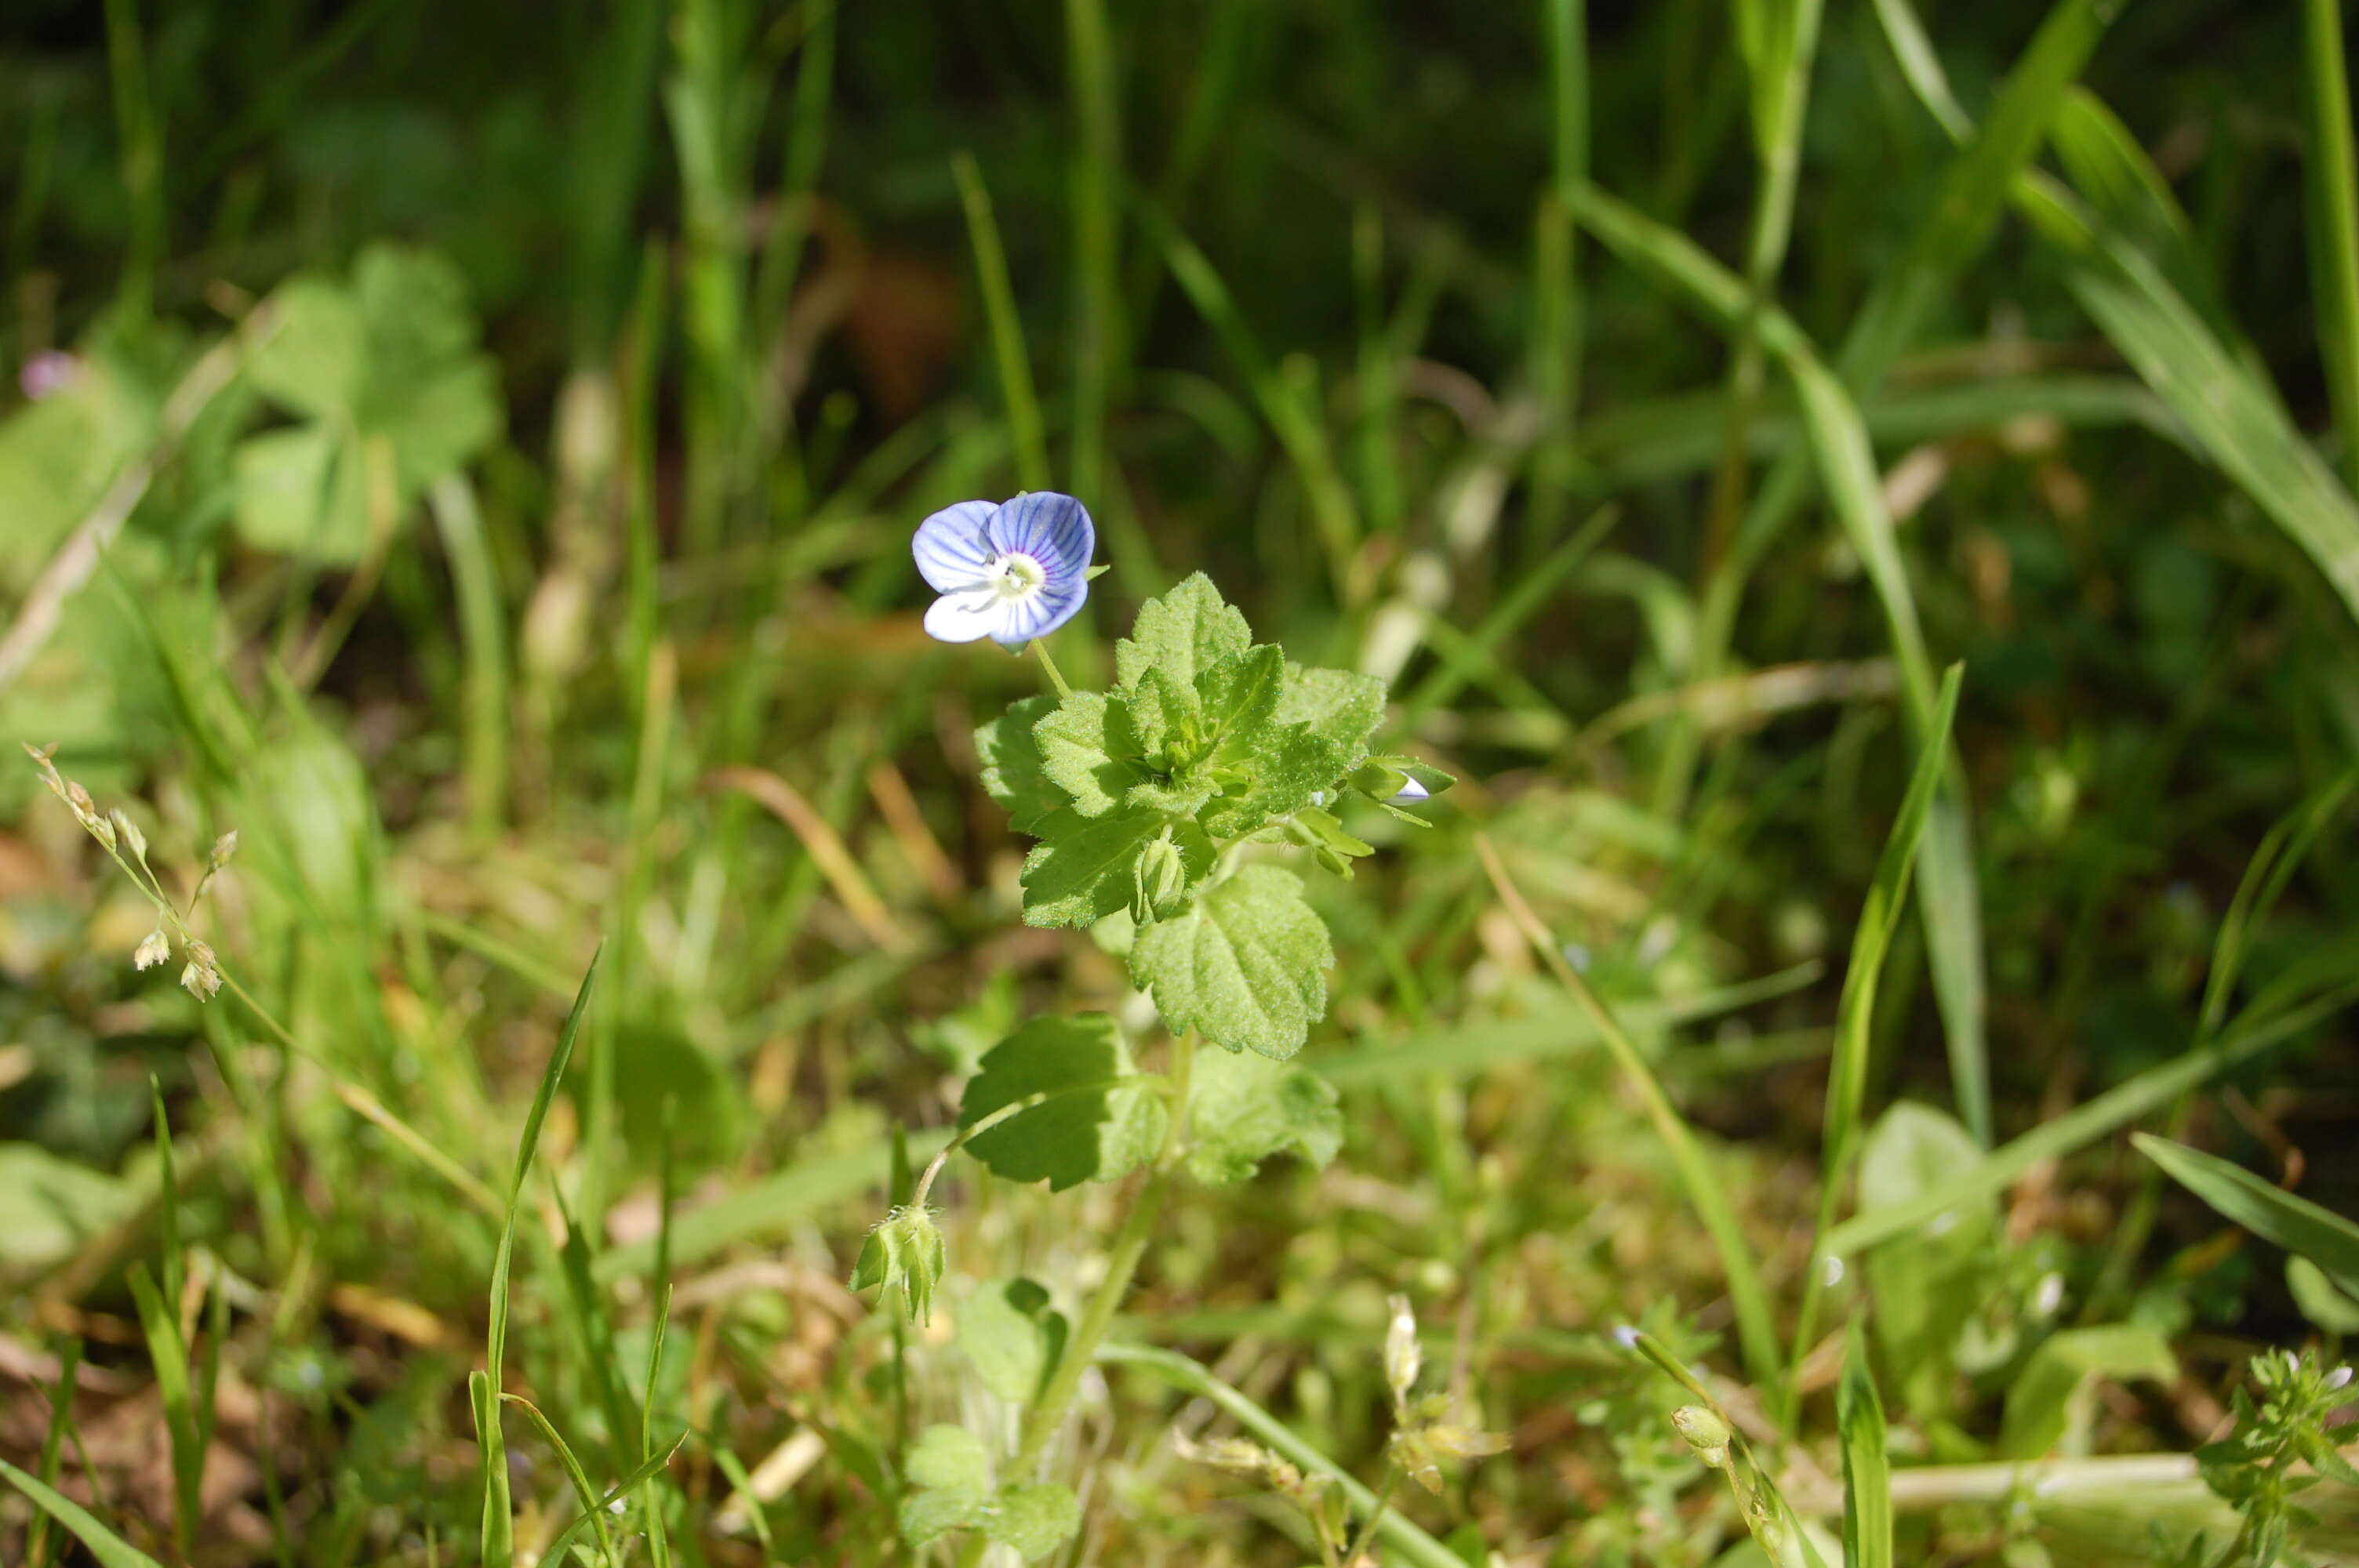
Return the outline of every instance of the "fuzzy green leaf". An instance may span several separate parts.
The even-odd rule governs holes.
[[[1226,604],[1208,577],[1195,573],[1158,599],[1151,599],[1140,609],[1131,637],[1116,643],[1116,676],[1125,688],[1136,687],[1147,669],[1158,668],[1176,685],[1193,689],[1198,675],[1225,655],[1244,652],[1251,643],[1251,632],[1241,611]]]
[[[1201,703],[1195,687],[1169,675],[1160,668],[1145,669],[1122,703],[1122,718],[1139,754],[1165,766],[1161,760],[1173,752],[1189,752],[1195,748],[1202,732]]]
[[[1015,1182],[1048,1181],[1055,1191],[1086,1181],[1114,1179],[1153,1156],[1162,1141],[1167,1116],[1163,1097],[1136,1072],[1118,1027],[1108,1014],[1038,1019],[987,1053],[962,1098],[960,1125],[970,1128],[996,1111],[1037,1097],[1040,1102],[1015,1112],[969,1141],[966,1148],[997,1175]]]
[[[1268,730],[1254,752],[1249,780],[1243,788],[1223,795],[1205,807],[1199,818],[1207,831],[1219,838],[1235,838],[1330,795],[1356,763],[1348,744],[1301,724]]]
[[[1149,989],[1169,1027],[1192,1030],[1232,1050],[1249,1049],[1277,1059],[1293,1055],[1306,1042],[1309,1025],[1326,1013],[1326,972],[1334,960],[1325,925],[1306,900],[1300,878],[1281,867],[1254,863],[1204,893],[1177,916],[1141,930],[1131,952],[1134,980]]]
[[[956,1341],[984,1387],[1010,1403],[1026,1404],[1036,1396],[1061,1353],[1069,1331],[1065,1316],[1050,1309],[1047,1291],[1028,1279],[987,1281],[956,1316]]]
[[[1093,819],[1070,807],[1041,817],[1031,829],[1044,839],[1028,856],[1022,874],[1024,915],[1027,923],[1038,926],[1087,925],[1128,906],[1135,888],[1135,867],[1141,851],[1159,836],[1166,820],[1159,812],[1127,806]]]
[[[1099,693],[1073,692],[1035,726],[1033,733],[1044,776],[1071,797],[1074,809],[1088,817],[1100,817],[1118,806],[1125,792],[1146,775],[1127,753],[1127,727],[1117,722],[1118,709],[1111,713],[1109,700]]]
[[[928,1427],[909,1450],[905,1467],[907,1478],[915,1487],[929,1488],[968,1488],[984,1492],[990,1486],[990,1465],[987,1448],[979,1436],[958,1426],[938,1424]]]
[[[1070,1489],[1056,1484],[1009,1486],[1000,1493],[984,1527],[991,1539],[1011,1548],[1028,1562],[1044,1557],[1080,1530],[1080,1512],[1076,1498]]]
[[[1043,821],[1065,804],[1048,774],[1034,728],[1059,708],[1057,698],[1041,695],[1016,701],[997,719],[977,729],[975,741],[982,765],[981,783],[986,794],[1009,813],[1012,826],[1021,832],[1037,833]]]
[[[1282,651],[1274,644],[1263,644],[1223,658],[1199,674],[1196,684],[1207,741],[1227,751],[1248,747],[1273,723],[1284,689],[1285,664]]]
[[[1265,1158],[1291,1152],[1314,1166],[1325,1166],[1341,1149],[1343,1129],[1337,1091],[1324,1079],[1298,1066],[1276,1063],[1256,1054],[1201,1053],[1191,1069],[1189,1096],[1193,1139],[1189,1156],[1189,1173],[1208,1184],[1227,1184],[1251,1178]]]
[[[1303,724],[1350,747],[1355,746],[1363,750],[1383,716],[1386,690],[1383,680],[1355,672],[1289,665],[1286,667],[1284,690],[1274,719],[1279,725]]]

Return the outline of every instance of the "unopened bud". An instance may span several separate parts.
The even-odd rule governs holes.
[[[208,871],[218,871],[227,865],[236,851],[239,835],[237,829],[232,829],[221,835],[212,846],[208,857]]]
[[[929,1209],[913,1206],[896,1209],[870,1233],[856,1261],[850,1286],[855,1291],[876,1287],[881,1299],[898,1284],[908,1317],[921,1324],[930,1321],[930,1301],[946,1267],[946,1243]]]
[[[108,817],[124,847],[143,865],[146,861],[147,844],[143,832],[130,817],[118,807],[108,812]]]
[[[170,950],[168,937],[161,928],[152,930],[135,949],[134,958],[136,970],[144,971],[168,959]]]
[[[1200,1443],[1190,1438],[1186,1433],[1176,1430],[1170,1434],[1174,1451],[1183,1459],[1236,1474],[1250,1476],[1271,1474],[1281,1462],[1265,1448],[1245,1439],[1234,1437],[1217,1438]]]
[[[1397,1404],[1405,1404],[1421,1369],[1421,1352],[1416,1321],[1410,1303],[1406,1295],[1393,1294],[1387,1303],[1391,1314],[1385,1351],[1385,1372]]]
[[[1179,849],[1167,831],[1145,849],[1136,864],[1134,890],[1130,912],[1135,921],[1142,925],[1167,918],[1177,912],[1187,887],[1187,870]]]
[[[2326,1375],[2323,1386],[2329,1391],[2338,1391],[2353,1382],[2354,1369],[2348,1364],[2335,1368]]]
[[[1675,1410],[1670,1418],[1675,1428],[1701,1461],[1708,1466],[1716,1469],[1725,1466],[1733,1433],[1726,1421],[1707,1407],[1690,1405]]]

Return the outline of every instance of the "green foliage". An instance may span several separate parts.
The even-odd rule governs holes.
[[[1070,1328],[1064,1316],[1051,1309],[1047,1291],[1029,1279],[986,1281],[967,1300],[956,1321],[957,1344],[984,1387],[1019,1408],[1036,1398],[1061,1356]]]
[[[2229,1437],[2199,1449],[2197,1457],[2205,1485],[2236,1509],[2243,1521],[2237,1536],[2218,1562],[2226,1568],[2271,1568],[2283,1555],[2293,1526],[2318,1523],[2317,1516],[2292,1499],[2325,1481],[2359,1487],[2359,1474],[2340,1450],[2351,1434],[2353,1422],[2335,1418],[2347,1405],[2352,1375],[2349,1366],[2326,1368],[2313,1354],[2266,1352],[2251,1362],[2252,1382],[2259,1388],[2259,1402],[2242,1386],[2230,1395],[2236,1427]]]
[[[863,1242],[849,1284],[855,1292],[873,1288],[886,1295],[898,1285],[907,1316],[922,1325],[930,1322],[932,1299],[947,1267],[946,1241],[929,1212],[918,1206],[903,1206],[879,1223]]]
[[[2141,1152],[2223,1216],[2310,1262],[2344,1292],[2359,1295],[2359,1226],[2313,1203],[2286,1192],[2226,1162],[2169,1141],[2139,1133],[2133,1140]]]
[[[2169,1381],[2178,1375],[2178,1364],[2166,1339],[2153,1328],[2128,1324],[2067,1329],[2048,1337],[2029,1357],[2009,1388],[1999,1444],[2003,1454],[2027,1460],[2044,1454],[2074,1429],[2086,1433],[2095,1379]]]
[[[1035,1020],[984,1054],[961,1100],[960,1127],[981,1130],[967,1139],[967,1150],[1004,1180],[1046,1181],[1059,1192],[1083,1182],[1117,1179],[1154,1155],[1161,1143],[1168,1120],[1164,1098],[1156,1083],[1136,1073],[1116,1021],[1103,1013]]]
[[[1297,1065],[1274,1062],[1256,1054],[1223,1053],[1202,1055],[1194,1063],[1189,1087],[1190,1141],[1188,1169],[1199,1181],[1217,1185],[1247,1180],[1270,1156],[1288,1152],[1317,1167],[1332,1161],[1343,1143],[1343,1118],[1337,1091],[1322,1078]]]
[[[271,298],[276,325],[246,373],[257,392],[300,424],[251,436],[237,449],[237,524],[245,543],[331,567],[355,565],[370,547],[373,517],[396,525],[432,481],[473,460],[499,433],[502,418],[496,366],[475,350],[478,331],[462,276],[446,257],[382,243],[363,251],[347,284],[309,275],[288,281]]]
[[[899,1508],[900,1530],[912,1545],[920,1546],[952,1530],[973,1530],[1031,1562],[1045,1556],[1079,1530],[1079,1504],[1068,1488],[1053,1485],[1013,1485],[993,1488],[989,1452],[980,1439],[961,1428],[937,1424],[927,1429],[911,1450],[904,1470],[911,1490]]]
[[[1222,1045],[1283,1057],[1298,1051],[1326,1008],[1326,971],[1333,960],[1324,926],[1290,872],[1236,860],[1234,851],[1256,839],[1307,845],[1328,869],[1349,876],[1351,860],[1373,852],[1327,809],[1348,787],[1386,799],[1413,781],[1430,794],[1449,786],[1449,775],[1408,758],[1370,758],[1368,741],[1382,715],[1383,684],[1363,675],[1294,665],[1275,644],[1254,644],[1245,620],[1201,573],[1141,609],[1132,636],[1116,644],[1117,690],[1023,699],[977,734],[985,789],[1020,829],[1039,838],[1024,868],[1024,914],[1035,925],[1083,925],[1125,912],[1139,928],[1130,952],[1134,979],[1152,993],[1170,1027],[1195,1030]]]

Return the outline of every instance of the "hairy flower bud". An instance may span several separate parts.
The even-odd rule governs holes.
[[[142,972],[168,959],[170,950],[168,939],[161,928],[151,931],[139,944],[134,953],[135,968]]]
[[[1416,1321],[1410,1303],[1406,1295],[1393,1294],[1386,1302],[1391,1314],[1385,1351],[1385,1373],[1397,1404],[1404,1406],[1421,1369],[1421,1352]]]
[[[1129,913],[1140,925],[1169,917],[1177,912],[1187,887],[1187,871],[1181,856],[1168,829],[1141,853],[1135,869],[1135,886]]]
[[[143,832],[120,807],[108,812],[108,818],[124,847],[128,849],[134,859],[144,864],[147,857],[147,844]]]
[[[898,1284],[908,1317],[923,1325],[930,1320],[930,1301],[946,1267],[946,1244],[929,1210],[913,1206],[897,1208],[870,1233],[860,1254],[850,1284],[854,1291],[876,1287],[881,1299]]]

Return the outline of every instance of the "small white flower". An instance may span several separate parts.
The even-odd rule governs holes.
[[[134,954],[135,968],[142,972],[168,959],[170,951],[168,940],[165,934],[158,928],[151,931],[138,945]]]
[[[2335,1368],[2326,1376],[2323,1385],[2328,1391],[2338,1391],[2350,1384],[2354,1377],[2354,1368],[2347,1364]]]
[[[1095,544],[1093,524],[1082,503],[1068,495],[1046,492],[1023,493],[1002,504],[970,500],[932,514],[920,524],[913,541],[913,557],[926,580],[940,596],[925,614],[925,630],[938,640],[962,643],[988,638],[1013,649],[1052,632],[1077,613],[1087,598],[1087,576]]]

